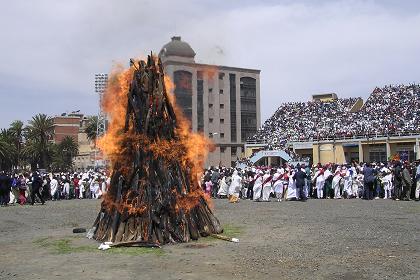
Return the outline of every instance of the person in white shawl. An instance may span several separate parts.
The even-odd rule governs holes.
[[[260,169],[254,177],[255,182],[254,180],[253,193],[253,200],[256,201],[260,201],[261,194],[262,190],[263,177],[263,173]]]
[[[334,199],[339,199],[341,198],[340,189],[340,182],[342,179],[342,175],[340,171],[338,170],[336,170],[335,174],[332,181],[332,188],[334,191]]]
[[[268,169],[263,176],[263,186],[262,193],[263,191],[262,197],[262,201],[268,202],[269,200],[270,195],[271,191],[271,181],[272,175],[271,177],[270,172]]]
[[[242,179],[239,175],[237,170],[235,170],[232,175],[232,180],[229,189],[229,201],[232,202],[237,202],[239,198],[239,195],[242,185],[241,183]]]
[[[273,176],[272,183],[273,181],[273,188],[276,195],[277,201],[280,202],[282,198],[283,190],[283,180],[282,180],[284,173],[284,169],[277,169],[276,173]]]
[[[220,197],[226,197],[228,194],[228,189],[229,187],[226,182],[226,176],[223,176],[223,177],[220,182],[219,187],[217,194]]]
[[[384,165],[380,171],[382,172],[383,176],[381,180],[384,187],[384,199],[389,199],[391,198],[392,184],[392,174],[390,170],[386,167]]]
[[[55,176],[53,176],[50,182],[50,191],[51,199],[54,200],[56,199],[56,195],[58,187],[58,182]]]
[[[294,172],[295,171],[291,170],[289,175],[288,176],[289,180],[287,194],[287,200],[295,200],[297,198],[296,185],[295,180],[293,178]]]
[[[315,183],[316,181],[317,197],[318,199],[322,199],[323,197],[323,191],[325,183],[324,171],[321,167],[316,173],[314,177]]]
[[[353,184],[352,180],[353,180],[352,176],[352,172],[351,170],[346,168],[347,167],[343,167],[342,174],[343,172],[344,186],[344,192],[346,193],[346,197],[349,198],[351,198],[353,194],[352,191],[352,184]]]

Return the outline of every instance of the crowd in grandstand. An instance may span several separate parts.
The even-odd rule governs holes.
[[[385,199],[406,200],[414,199],[419,200],[420,190],[420,163],[414,164],[397,161],[392,163],[368,164],[355,164],[339,165],[335,164],[317,165],[312,167],[301,165],[292,166],[286,164],[280,167],[249,166],[241,169],[237,168],[213,167],[205,170],[202,179],[203,190],[209,195],[215,198],[228,198],[230,202],[237,202],[241,199],[250,199],[256,201],[270,201],[274,196],[278,201],[287,200],[297,200],[304,201],[309,198],[325,199],[360,198],[369,200],[381,198]]]
[[[287,141],[305,141],[309,140],[349,138],[357,136],[372,137],[379,135],[403,135],[420,132],[420,85],[416,84],[407,85],[392,85],[381,88],[375,88],[361,109],[354,112],[350,110],[359,98],[341,98],[325,102],[317,100],[305,102],[291,102],[282,104],[271,118],[267,119],[260,129],[247,141],[255,141],[267,143],[275,148],[284,148]]]
[[[95,199],[99,198],[107,191],[110,182],[110,178],[105,171],[97,171],[89,170],[89,171],[78,173],[72,173],[68,172],[64,173],[48,174],[49,173],[42,174],[38,172],[29,173],[25,172],[20,173],[8,174],[4,172],[0,172],[0,205],[3,206],[18,204],[23,205],[38,202],[43,204],[48,200],[89,199]]]

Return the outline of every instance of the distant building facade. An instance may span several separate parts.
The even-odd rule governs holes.
[[[260,126],[261,119],[260,114],[260,70],[252,69],[195,63],[195,53],[188,43],[182,41],[180,37],[174,36],[170,42],[163,46],[159,54],[164,66],[166,74],[171,78],[175,86],[174,92],[177,103],[183,110],[185,115],[191,121],[192,131],[202,133],[212,139],[215,144],[216,148],[209,156],[206,164],[215,166],[220,164],[228,166],[233,165],[235,161],[243,156],[245,140],[254,134]]]
[[[81,114],[76,114],[72,113],[67,115],[58,116],[54,117],[54,133],[53,142],[57,144],[61,142],[66,136],[72,137],[78,145],[79,149],[78,155],[74,157],[74,168],[78,170],[81,169],[86,169],[94,167],[95,163],[95,149],[94,145],[87,137],[85,130],[88,119],[88,117]]]

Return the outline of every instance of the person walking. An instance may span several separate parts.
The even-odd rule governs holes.
[[[419,201],[420,191],[420,160],[417,164],[416,173],[416,177],[415,175],[416,181],[415,198],[416,201]]]
[[[369,200],[373,199],[373,191],[375,179],[373,167],[372,169],[370,163],[365,163],[367,164],[363,167],[364,183],[364,198],[365,200]]]
[[[410,200],[410,196],[412,183],[411,175],[409,169],[409,163],[406,161],[404,164],[402,174],[402,181],[403,191],[403,195],[402,199],[406,201],[408,201]]]
[[[297,199],[301,200],[302,201],[306,201],[306,197],[304,191],[306,181],[305,180],[307,176],[305,170],[301,168],[302,167],[298,164],[296,167],[296,172],[293,176],[294,181],[295,179],[295,183],[297,190]]]
[[[394,170],[394,198],[396,201],[400,200],[402,193],[402,173],[401,162],[396,162]]]
[[[40,192],[43,182],[43,181],[38,172],[35,172],[33,178],[32,177],[32,182],[31,201],[31,205],[34,205],[35,201],[35,196],[38,196],[43,206],[45,203],[45,202]]]

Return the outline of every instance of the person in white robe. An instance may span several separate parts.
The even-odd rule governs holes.
[[[273,188],[278,202],[280,202],[282,198],[283,190],[283,180],[284,170],[279,169],[278,168],[276,172],[273,176],[272,180],[273,184]]]
[[[271,191],[271,181],[272,177],[270,173],[270,170],[267,170],[263,176],[263,188],[262,193],[263,191],[262,197],[262,201],[268,202],[269,200],[270,195]]]
[[[55,176],[53,176],[50,182],[50,191],[51,199],[54,200],[56,199],[56,196],[58,188],[58,182]]]
[[[253,200],[256,201],[260,201],[262,189],[263,177],[263,173],[260,169],[254,177],[253,195]]]
[[[239,175],[237,170],[235,170],[232,175],[232,180],[229,189],[229,202],[237,202],[239,198],[239,194],[242,186],[241,183],[242,179]]]
[[[381,179],[384,189],[384,199],[392,199],[391,194],[393,186],[392,183],[392,174],[390,170],[386,167],[384,165],[380,171],[382,172],[383,176]]]
[[[337,170],[335,173],[335,174],[332,181],[332,188],[334,192],[334,199],[339,199],[341,198],[340,187],[340,181],[342,180],[342,176],[341,172]]]
[[[295,180],[293,179],[294,171],[295,170],[291,170],[288,176],[289,180],[288,184],[287,199],[288,200],[295,200],[297,197]]]
[[[353,182],[352,181],[352,177],[351,170],[344,167],[342,173],[343,173],[344,185],[344,192],[346,193],[346,197],[349,198],[351,198],[353,194],[352,191],[352,186]]]
[[[315,182],[317,191],[317,198],[319,199],[323,198],[323,191],[325,183],[324,171],[321,167],[316,173],[314,177]]]
[[[223,177],[220,182],[219,187],[217,194],[220,198],[225,197],[228,195],[228,189],[229,187],[226,182],[226,176],[223,176]]]

